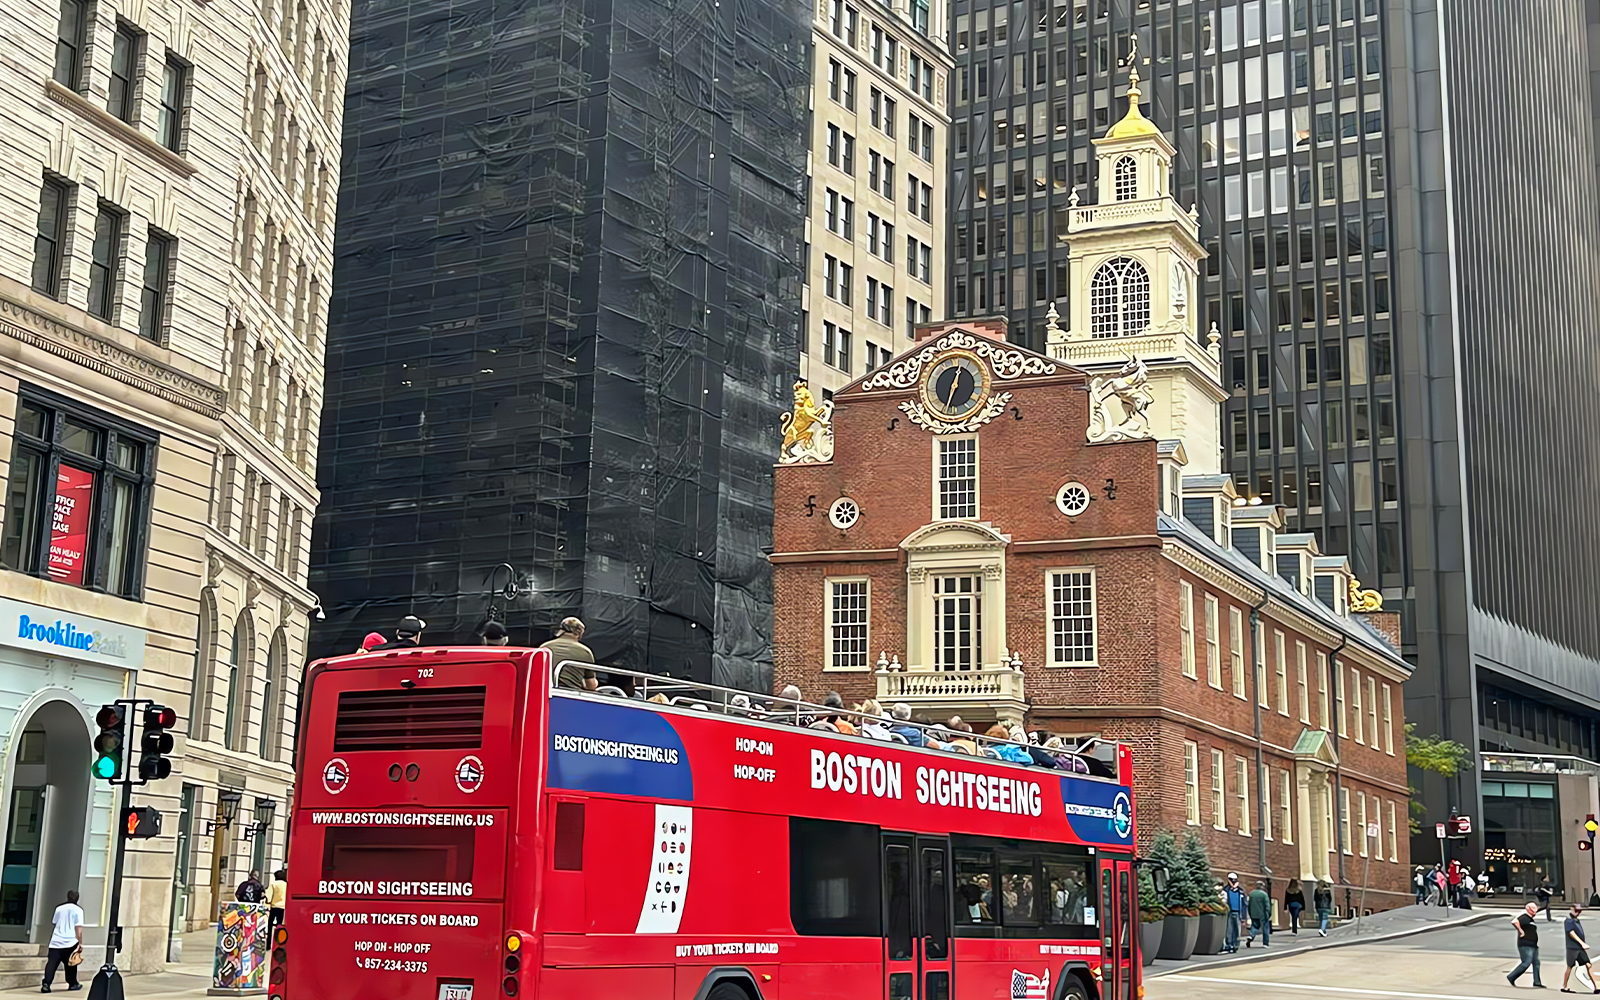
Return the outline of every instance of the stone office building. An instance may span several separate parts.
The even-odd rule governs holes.
[[[1280,508],[1240,503],[1230,478],[1220,472],[1216,430],[1222,392],[1217,345],[1203,343],[1188,297],[1201,251],[1194,215],[1176,204],[1167,185],[1172,147],[1138,111],[1136,86],[1128,114],[1099,141],[1100,205],[1074,210],[1073,305],[1064,330],[1052,313],[1048,357],[1007,343],[1004,321],[958,321],[921,328],[920,345],[834,394],[832,416],[811,427],[819,448],[791,447],[776,470],[774,563],[776,678],[816,698],[833,689],[850,701],[902,702],[940,722],[956,713],[979,727],[998,718],[1079,739],[1103,735],[1134,745],[1141,833],[1196,830],[1220,868],[1245,875],[1361,884],[1362,864],[1371,864],[1370,908],[1408,902],[1407,789],[1400,690],[1410,670],[1397,651],[1398,618],[1375,612],[1382,599],[1358,586],[1344,557],[1323,557],[1309,535],[1286,533]]]
[[[330,281],[348,11],[328,0],[151,4],[41,0],[7,5],[0,19],[13,47],[0,75],[7,110],[0,220],[0,475],[6,494],[0,521],[0,826],[6,862],[0,873],[0,942],[43,949],[52,911],[70,888],[81,891],[91,944],[104,941],[117,820],[112,787],[89,778],[95,712],[105,701],[130,696],[168,704],[179,712],[174,775],[133,795],[164,813],[163,836],[131,843],[121,909],[124,969],[158,969],[181,931],[204,926],[243,868],[283,861],[295,696],[312,596],[305,587],[326,296]],[[37,968],[0,973],[0,987],[37,984]],[[70,632],[93,637],[87,645],[62,640]]]

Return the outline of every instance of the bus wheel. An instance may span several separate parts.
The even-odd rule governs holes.
[[[1088,994],[1081,980],[1076,976],[1069,973],[1063,977],[1063,987],[1060,1000],[1088,1000]]]
[[[704,1000],[751,1000],[744,988],[735,982],[725,980],[714,985],[706,995]]]

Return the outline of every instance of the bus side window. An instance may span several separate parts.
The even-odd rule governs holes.
[[[558,801],[556,805],[554,840],[554,869],[564,871],[583,871],[583,847],[585,823],[585,805],[581,802]]]
[[[1091,908],[1087,859],[1067,859],[1047,858],[1043,862],[1047,912],[1045,922],[1052,925],[1085,925],[1086,908]]]
[[[993,893],[995,863],[993,852],[987,849],[969,850],[955,850],[955,889],[954,900],[956,923],[962,925],[994,926],[998,903]]]

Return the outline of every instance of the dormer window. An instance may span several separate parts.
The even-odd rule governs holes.
[[[1133,156],[1121,156],[1115,163],[1114,170],[1114,180],[1115,200],[1120,202],[1138,199],[1137,163]]]

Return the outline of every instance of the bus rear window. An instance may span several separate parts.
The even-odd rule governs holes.
[[[449,883],[472,883],[476,830],[471,827],[411,828],[327,827],[324,836],[322,880],[342,882],[388,882],[396,880]]]
[[[474,749],[482,746],[486,691],[484,686],[426,687],[396,690],[360,690],[339,692],[333,738],[334,752]]]

